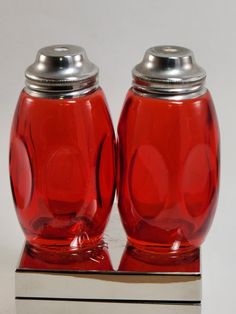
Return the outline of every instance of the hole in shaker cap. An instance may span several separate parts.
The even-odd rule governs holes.
[[[177,52],[177,49],[172,47],[165,47],[162,49],[166,52]]]
[[[59,52],[64,51],[68,51],[69,49],[65,47],[55,47],[54,50],[55,51]]]

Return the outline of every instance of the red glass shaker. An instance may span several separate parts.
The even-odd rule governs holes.
[[[13,196],[19,221],[25,234],[28,245],[35,252],[74,252],[95,246],[100,240],[107,222],[113,201],[115,186],[115,142],[114,133],[104,94],[98,83],[98,68],[88,60],[85,50],[81,47],[69,45],[56,45],[43,48],[38,52],[35,62],[26,69],[26,86],[20,94],[12,125],[10,145],[10,175]]]
[[[133,86],[128,92],[118,126],[118,202],[121,218],[130,244],[143,250],[159,253],[177,255],[187,252],[192,252],[202,244],[214,217],[217,202],[219,185],[219,133],[217,119],[212,99],[209,91],[204,87],[204,83],[206,75],[204,70],[196,64],[193,53],[188,49],[176,46],[158,46],[147,50],[141,63],[136,66],[133,71]]]

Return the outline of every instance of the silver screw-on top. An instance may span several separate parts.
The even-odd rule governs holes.
[[[132,72],[133,76],[133,87],[135,91],[145,94],[151,94],[165,98],[166,98],[178,95],[182,95],[182,97],[191,97],[190,94],[194,96],[200,94],[205,90],[204,83],[206,76],[205,72],[196,62],[192,51],[186,48],[175,46],[158,46],[147,49],[142,62],[135,66]]]
[[[88,58],[85,51],[82,47],[71,45],[55,45],[51,46],[45,47],[38,51],[35,62],[27,68],[25,73],[26,79],[26,86],[25,90],[30,94],[37,97],[74,97],[86,94],[94,90],[98,87],[98,69]]]

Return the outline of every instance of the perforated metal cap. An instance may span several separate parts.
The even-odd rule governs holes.
[[[152,94],[156,94],[164,96],[179,95],[197,93],[203,90],[204,83],[206,76],[205,72],[196,62],[192,51],[186,48],[177,46],[158,46],[147,49],[142,62],[135,66],[132,72],[133,76],[133,85],[135,90],[145,93]]]
[[[54,45],[52,46],[44,47],[38,51],[35,62],[27,68],[25,73],[26,79],[26,91],[34,96],[45,97],[66,97],[83,95],[97,88],[98,86],[98,69],[88,58],[85,51],[82,47],[71,45]]]

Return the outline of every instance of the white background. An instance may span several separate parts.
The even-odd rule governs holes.
[[[68,43],[81,45],[86,49],[90,59],[99,66],[101,84],[107,96],[115,128],[126,92],[131,84],[131,69],[140,60],[148,47],[163,44],[175,44],[185,46],[193,50],[198,61],[206,70],[208,75],[207,84],[213,95],[221,129],[222,169],[220,199],[215,220],[203,248],[203,305],[202,314],[236,313],[235,291],[236,269],[236,226],[236,178],[236,102],[235,97],[236,81],[235,77],[236,51],[236,8],[233,1],[188,0],[180,1],[136,0],[64,1],[56,0],[26,1],[0,0],[0,136],[0,303],[0,314],[14,313],[14,271],[24,239],[15,214],[10,189],[8,174],[8,145],[11,120],[20,91],[24,85],[24,70],[33,60],[38,49],[46,45]]]

